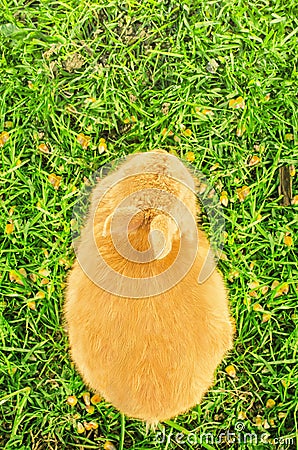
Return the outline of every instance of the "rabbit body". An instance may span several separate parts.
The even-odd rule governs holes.
[[[75,262],[70,274],[66,293],[65,312],[72,358],[86,383],[127,416],[140,419],[152,424],[171,418],[198,404],[213,381],[215,369],[232,345],[232,325],[229,312],[227,292],[221,275],[216,269],[203,284],[198,284],[198,276],[210,252],[210,245],[204,232],[196,227],[196,218],[198,207],[194,191],[195,181],[188,169],[176,158],[159,152],[133,155],[114,172],[98,183],[92,194],[88,220],[82,232]],[[151,260],[147,262],[130,261],[115,250],[109,218],[121,199],[126,199],[130,195],[134,196],[120,210],[120,225],[115,227],[115,234],[119,233],[121,245],[123,230],[121,226],[122,220],[131,207],[136,213],[127,228],[130,245],[139,252],[151,251]],[[111,268],[122,277],[113,287],[125,286],[119,295],[114,293],[112,288],[104,289],[101,284],[109,281]],[[186,274],[179,279],[181,268],[189,264],[189,256],[198,242],[198,250]],[[182,201],[190,212],[190,217],[175,208],[176,200]],[[150,277],[150,287],[156,295],[147,296],[142,281]],[[178,267],[167,276],[167,269],[174,266],[178,253],[184,253]],[[171,209],[177,221],[172,221],[165,209]],[[160,231],[164,236],[164,249],[160,251]],[[124,295],[134,281],[132,295]],[[107,265],[103,264],[97,254],[98,248]],[[196,228],[196,234],[192,233],[191,216]],[[148,236],[158,230],[155,240]],[[162,285],[168,283],[170,287],[165,290]],[[181,235],[176,231],[178,221]],[[161,202],[165,211],[159,209]]]

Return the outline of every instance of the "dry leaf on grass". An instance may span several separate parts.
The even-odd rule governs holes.
[[[9,137],[9,133],[5,131],[3,131],[0,135],[0,148],[4,146],[4,144],[8,141]]]
[[[229,102],[229,107],[234,109],[238,109],[240,108],[244,109],[245,107],[245,102],[243,98],[243,97],[240,96],[235,99],[230,99]]]
[[[225,370],[225,371],[230,377],[235,378],[236,376],[236,368],[232,365],[230,365],[226,367]]]
[[[62,179],[62,177],[57,175],[53,173],[48,175],[48,179],[51,184],[54,188],[56,190],[58,190]]]
[[[247,196],[248,196],[250,192],[250,188],[247,186],[242,186],[242,187],[237,189],[237,191],[238,199],[241,201],[239,202],[243,202]]]

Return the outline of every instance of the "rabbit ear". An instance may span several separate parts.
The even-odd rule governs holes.
[[[130,233],[137,230],[143,223],[144,219],[144,216],[142,211],[136,208],[128,207],[123,207],[110,214],[106,219],[103,227],[102,236],[105,237],[111,234],[111,232],[120,233],[124,233],[126,232]],[[116,222],[113,223],[113,227],[111,230],[111,224],[112,218]]]
[[[150,225],[150,233],[149,238],[155,255],[155,259],[159,260],[167,256],[172,249],[173,240],[177,238],[179,230],[175,221],[170,217],[164,214],[158,214],[152,221]]]

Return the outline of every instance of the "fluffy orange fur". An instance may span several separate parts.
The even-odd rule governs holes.
[[[169,193],[186,205],[196,223],[198,208],[194,187],[196,182],[186,167],[176,158],[157,151],[132,156],[110,175],[98,183],[92,194],[89,215],[81,236],[76,261],[69,276],[66,295],[65,312],[72,358],[86,383],[127,416],[140,419],[152,424],[168,419],[184,412],[200,402],[202,397],[213,382],[215,370],[227,351],[232,347],[232,325],[229,312],[227,292],[221,275],[216,269],[203,284],[198,284],[197,278],[211,248],[204,232],[196,227],[197,235],[192,234],[188,216],[183,215],[179,218],[180,226],[167,213],[159,210],[159,204],[164,203],[166,208],[175,209],[175,202],[166,196],[164,201],[156,190]],[[139,279],[153,276],[152,283],[162,283],[157,276],[173,265],[178,254],[182,249],[184,254],[181,264],[187,264],[189,251],[198,243],[198,249],[193,263],[184,277],[169,289],[157,295],[138,298],[138,292],[128,297],[116,295],[105,290],[99,286],[107,269],[98,262],[97,248],[110,267],[123,276]],[[134,194],[130,204],[120,209],[120,219],[131,209],[137,211],[127,228],[129,241],[133,248],[141,252],[152,249],[151,261],[143,262],[129,261],[114,248],[111,224],[113,213],[120,200],[127,198],[130,194]],[[164,247],[160,250],[159,232],[154,238],[154,230],[164,233]],[[121,220],[115,226],[115,234],[121,236],[125,231],[121,226]],[[147,196],[143,193],[143,189],[150,189]],[[181,235],[185,237],[183,249]],[[94,243],[90,235],[94,232]]]

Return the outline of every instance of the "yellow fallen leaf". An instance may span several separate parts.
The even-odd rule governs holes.
[[[192,135],[192,131],[190,129],[186,129],[183,131],[183,135],[187,137],[190,137]]]
[[[44,268],[45,269],[40,269],[38,273],[40,273],[38,274],[44,277],[46,277],[50,275],[50,271],[49,270]]]
[[[253,310],[256,311],[263,311],[263,307],[258,303],[257,303],[253,305]]]
[[[248,292],[249,296],[255,298],[259,297],[258,296],[257,292],[254,290],[252,290]]]
[[[235,378],[236,374],[236,368],[232,365],[230,365],[226,367],[225,370],[228,375],[233,378]]]
[[[267,322],[271,319],[271,314],[267,313],[264,313],[262,317],[262,323],[266,323]]]
[[[98,423],[94,421],[92,421],[88,424],[90,424],[93,430],[94,430],[98,428]]]
[[[268,399],[266,403],[266,408],[271,408],[275,406],[276,402],[272,399]]]
[[[41,299],[45,298],[45,293],[42,291],[38,291],[38,292],[35,297],[37,299]]]
[[[130,123],[130,119],[128,118],[126,118],[123,120],[124,124],[129,124]]]
[[[285,138],[287,141],[291,141],[294,140],[294,135],[291,133],[287,133],[286,135],[285,133]]]
[[[263,153],[265,149],[265,145],[263,144],[255,144],[254,147],[255,150],[261,152],[259,153]]]
[[[293,240],[291,235],[285,235],[284,238],[284,244],[287,246],[292,246],[293,244]]]
[[[163,128],[161,132],[162,136],[165,136],[167,133],[167,128]]]
[[[289,286],[288,283],[283,283],[280,288],[279,291],[281,294],[282,295],[287,294],[289,290]]]
[[[71,267],[71,262],[67,259],[63,257],[59,259],[59,264],[64,266],[66,270]]]
[[[86,410],[89,415],[90,413],[90,415],[94,413],[95,409],[95,407],[91,405],[87,406],[86,405]]]
[[[24,284],[24,283],[20,281],[21,282],[17,281],[21,279],[20,278],[16,271],[15,270],[11,270],[9,273],[9,277],[10,281],[14,281],[19,284]]]
[[[174,141],[176,142],[180,142],[181,140],[179,136],[175,135],[174,137]]]
[[[212,166],[211,165],[210,171],[213,171],[217,169],[218,167],[219,169],[219,163],[218,162],[216,163]]]
[[[138,122],[137,121],[137,118],[136,117],[132,115],[131,117],[131,121],[134,123]]]
[[[295,176],[296,172],[295,166],[294,165],[290,165],[290,176],[293,177]]]
[[[62,178],[61,176],[57,176],[57,175],[53,173],[48,175],[48,179],[56,191],[57,189],[58,191]]]
[[[259,415],[258,414],[255,418],[255,423],[257,427],[261,427],[263,423],[263,420],[261,416]]]
[[[271,290],[273,290],[278,286],[279,286],[280,283],[276,280],[275,279],[272,283],[271,288]]]
[[[5,232],[7,234],[11,234],[13,232],[14,228],[14,224],[12,223],[8,223],[7,225],[6,223]]]
[[[23,268],[22,268],[18,270],[18,272],[15,270],[11,270],[9,273],[9,278],[11,282],[15,282],[20,285],[24,285],[24,282],[22,281],[22,277],[27,278],[27,274],[25,269]]]
[[[239,271],[235,269],[231,270],[228,276],[229,281],[233,281],[234,279],[239,277],[240,275]]]
[[[248,283],[248,287],[251,289],[257,289],[259,286],[259,281],[255,280],[256,281],[252,281]]]
[[[77,430],[79,434],[81,434],[85,432],[85,429],[81,422],[77,422]]]
[[[34,300],[32,301],[28,301],[27,303],[27,307],[28,305],[29,309],[34,310],[36,310],[36,304]]]
[[[91,398],[91,402],[94,406],[95,405],[101,402],[101,398],[98,394],[94,394]]]
[[[286,417],[287,417],[287,413],[283,412],[279,412],[278,414],[278,418],[282,419]]]
[[[293,205],[297,205],[298,203],[298,195],[296,195],[292,198],[291,203]]]
[[[29,279],[30,277],[31,281],[35,283],[37,280],[37,275],[35,273],[31,273],[30,275],[29,273]]]
[[[13,122],[11,121],[5,121],[4,124],[4,128],[9,128],[7,129],[13,128]]]
[[[42,153],[46,154],[50,153],[48,146],[44,143],[41,143],[38,147],[38,148]]]
[[[87,97],[85,101],[85,103],[95,103],[96,102],[96,98],[94,97]]]
[[[208,109],[204,109],[200,112],[204,115],[208,115],[213,116],[214,114],[214,112],[212,110]]]
[[[241,125],[237,128],[236,132],[236,136],[238,137],[242,137],[246,130],[246,126],[245,125]]]
[[[105,450],[116,450],[116,448],[113,444],[112,442],[108,441],[106,441],[103,447],[104,449]]]
[[[92,428],[92,424],[87,422],[84,422],[83,425],[86,431],[90,431]]]
[[[276,280],[272,283],[271,288],[271,290],[275,290],[278,286],[278,288],[274,296],[274,298],[280,297],[281,296],[287,294],[289,290],[289,286],[286,282],[281,284],[277,281]]]
[[[241,108],[244,109],[245,107],[245,102],[243,98],[243,97],[240,96],[235,99],[230,99],[229,102],[229,107],[232,108],[237,109]]]
[[[90,137],[85,135],[82,133],[81,133],[77,135],[77,142],[81,145],[83,149],[87,149],[91,140],[91,138]]]
[[[20,274],[25,278],[27,278],[27,273],[25,268],[24,270],[23,266],[21,269],[19,269]]]
[[[86,406],[90,406],[90,393],[88,392],[84,392],[82,396],[85,404]]]
[[[103,142],[100,142],[98,146],[98,150],[99,154],[104,154],[102,153],[106,152],[107,148],[107,145],[105,141],[101,141]]]
[[[42,250],[46,258],[50,257],[49,256],[49,253],[47,249],[46,248],[42,248]]]
[[[186,159],[188,162],[192,162],[195,161],[195,156],[194,152],[187,152],[186,155]]]
[[[269,288],[269,286],[264,286],[261,288],[261,292],[263,296],[264,295],[268,292]]]
[[[225,241],[229,236],[228,234],[225,230],[222,234],[222,235]]]
[[[222,191],[220,195],[220,202],[224,207],[228,206],[228,193],[226,191]]]
[[[255,155],[253,155],[249,161],[248,165],[251,166],[258,165],[256,164],[260,163],[260,159],[259,156]]]
[[[269,93],[267,93],[263,99],[264,103],[265,102],[269,101],[270,97],[271,94]]]
[[[40,282],[41,285],[47,285],[48,284],[50,280],[47,278],[42,278]]]
[[[34,85],[33,85],[32,81],[28,81],[27,86],[28,84],[29,89],[34,89]]]
[[[238,416],[238,420],[245,420],[247,419],[247,415],[245,411],[239,411]]]
[[[73,407],[74,406],[76,405],[78,401],[76,397],[77,396],[68,396],[66,401],[69,405]]]
[[[281,382],[284,388],[288,388],[288,382],[286,380],[282,379]]]
[[[0,148],[4,146],[4,144],[8,141],[9,137],[9,133],[5,131],[3,131],[0,135]]]
[[[240,201],[241,202],[243,202],[247,196],[248,196],[250,192],[250,188],[247,186],[242,186],[242,187],[237,189],[237,194]]]
[[[246,296],[247,297],[244,297],[243,301],[244,305],[247,305],[245,306],[250,307],[251,303],[251,299],[250,298]]]

